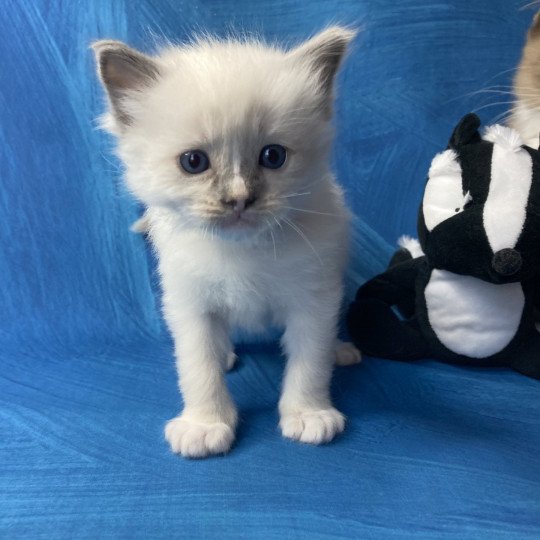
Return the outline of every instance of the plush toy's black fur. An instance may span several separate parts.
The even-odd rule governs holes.
[[[528,376],[540,379],[540,335],[534,323],[540,320],[540,153],[534,149],[522,147],[532,158],[532,181],[526,209],[526,218],[517,243],[512,247],[493,252],[485,230],[484,209],[490,188],[493,147],[494,143],[481,139],[478,129],[481,122],[475,114],[469,114],[456,126],[448,147],[455,151],[462,171],[463,193],[469,193],[472,199],[457,213],[428,230],[422,205],[419,212],[418,233],[424,255],[415,259],[407,249],[401,249],[394,255],[386,272],[372,279],[360,288],[347,316],[348,329],[355,344],[367,355],[398,360],[412,360],[432,357],[448,362],[478,366],[509,366]],[[426,290],[435,270],[460,280],[463,275],[495,285],[520,283],[524,298],[520,319],[512,339],[499,350],[484,357],[473,357],[458,353],[444,345],[434,329],[426,301]],[[449,307],[460,299],[444,298]],[[444,314],[438,309],[437,316],[444,319]],[[471,325],[475,325],[475,318],[471,317]],[[471,335],[469,326],[465,333]],[[478,326],[482,326],[481,316]]]

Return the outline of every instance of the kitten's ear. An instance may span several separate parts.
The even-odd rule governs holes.
[[[343,27],[336,26],[326,29],[290,52],[293,57],[308,65],[320,78],[322,91],[326,100],[326,105],[330,107],[332,98],[334,78],[342,61],[350,43],[358,33],[354,30],[348,29]]]
[[[126,125],[132,121],[126,106],[125,97],[152,85],[159,78],[159,68],[153,59],[133,49],[118,41],[102,40],[92,44],[95,55],[98,73],[101,81],[108,95],[113,115],[120,123]]]

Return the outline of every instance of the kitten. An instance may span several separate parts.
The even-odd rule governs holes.
[[[147,208],[145,216],[136,226],[147,229],[158,256],[165,318],[174,339],[180,387],[185,405],[182,413],[167,423],[164,433],[173,451],[188,457],[200,457],[228,451],[233,443],[238,414],[224,382],[224,372],[232,367],[235,357],[229,335],[232,327],[261,331],[271,323],[285,328],[282,341],[288,360],[280,403],[280,428],[285,437],[315,444],[331,441],[344,427],[344,416],[332,406],[329,388],[334,359],[343,364],[359,362],[360,354],[352,345],[338,342],[336,337],[347,248],[349,217],[342,194],[329,167],[329,154],[333,137],[332,108],[335,75],[355,32],[334,26],[289,52],[254,41],[223,41],[207,38],[182,47],[171,47],[151,58],[115,41],[98,41],[94,46],[100,78],[108,95],[109,109],[103,125],[118,138],[118,154],[125,164],[127,186]]]
[[[535,16],[528,33],[521,60],[518,66],[514,80],[514,92],[516,100],[509,119],[509,125],[520,133],[525,144],[533,148],[539,148],[540,138],[540,10]],[[540,333],[540,298],[539,296],[536,311],[536,328]]]
[[[534,148],[538,148],[539,144],[540,122],[540,11],[534,18],[533,24],[529,30],[526,42],[514,81],[514,93],[517,98],[509,120],[509,125],[520,133],[525,143]]]

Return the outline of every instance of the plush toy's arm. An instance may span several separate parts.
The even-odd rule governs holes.
[[[414,303],[415,294],[416,280],[419,270],[425,263],[425,257],[406,260],[398,264],[393,265],[385,272],[372,279],[359,288],[356,297],[356,301],[364,299],[374,298],[382,301],[390,305],[398,305],[403,302],[410,303],[411,298]]]
[[[384,273],[369,281],[358,290],[355,301],[350,306],[347,317],[348,329],[352,339],[362,352],[372,356],[401,360],[409,360],[422,358],[429,355],[429,347],[424,337],[414,321],[401,321],[391,308],[396,305],[404,305],[411,306],[409,311],[414,311],[416,278],[421,267],[425,262],[424,258],[408,260],[391,267]]]

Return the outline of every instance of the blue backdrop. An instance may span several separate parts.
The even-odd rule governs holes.
[[[535,382],[505,370],[472,370],[433,363],[402,364],[370,359],[351,369],[337,369],[334,386],[335,403],[350,417],[345,435],[326,447],[302,446],[279,438],[276,409],[283,363],[276,345],[243,345],[240,366],[227,379],[242,412],[238,441],[229,457],[189,462],[170,454],[162,435],[163,423],[180,410],[171,346],[160,319],[154,267],[142,238],[127,231],[139,209],[120,185],[121,168],[110,152],[112,141],[95,127],[103,102],[88,44],[96,38],[117,38],[146,50],[161,36],[183,41],[195,28],[224,34],[232,27],[259,32],[270,40],[300,41],[330,22],[354,24],[363,29],[340,77],[335,166],[356,215],[354,249],[349,275],[349,290],[384,267],[398,235],[415,231],[416,210],[429,160],[443,146],[460,115],[474,109],[488,122],[508,111],[508,89],[533,12],[524,0],[362,0],[285,0],[259,3],[249,0],[39,1],[3,0],[0,18],[0,426],[0,537],[84,537],[363,538],[454,537],[517,538],[540,537],[540,386]]]

